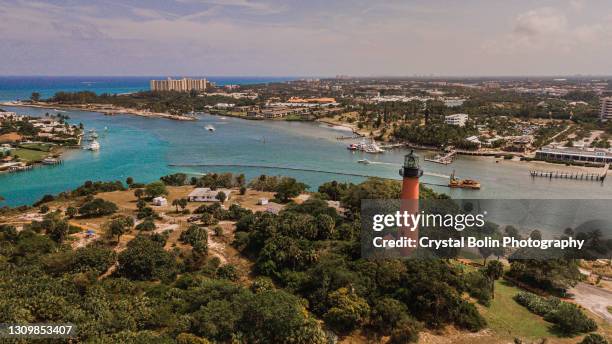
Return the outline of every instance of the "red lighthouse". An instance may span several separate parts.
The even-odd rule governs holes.
[[[409,154],[405,155],[404,160],[404,164],[399,173],[403,178],[401,196],[400,195],[401,200],[419,200],[419,178],[422,176],[423,172],[420,168],[419,163],[419,159],[412,150]]]
[[[403,179],[402,184],[402,188],[400,198],[400,213],[416,214],[419,210],[419,179],[423,173],[419,165],[419,159],[412,150],[409,154],[405,155],[403,167],[399,171],[400,175]],[[410,228],[400,227],[398,232],[399,236],[416,241],[418,240],[418,231],[417,224],[413,223]],[[409,256],[417,247],[406,247],[399,250],[403,256]]]

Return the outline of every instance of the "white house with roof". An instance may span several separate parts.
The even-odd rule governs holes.
[[[219,189],[213,190],[209,188],[195,188],[188,196],[188,200],[191,202],[219,202],[219,199],[217,197],[220,192],[223,192],[226,196],[226,200],[230,198],[230,193],[231,195],[232,190],[228,189]]]

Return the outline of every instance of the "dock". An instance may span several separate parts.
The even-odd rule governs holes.
[[[397,143],[393,144],[380,145],[378,146],[382,149],[386,149],[401,148],[406,146],[406,144],[402,143]]]
[[[611,164],[606,164],[603,168],[602,172],[598,173],[594,172],[587,173],[581,172],[574,172],[552,171],[530,170],[529,172],[532,178],[536,177],[540,177],[552,179],[565,179],[582,180],[597,181],[604,182]]]
[[[342,140],[359,139],[365,137],[362,135],[354,134],[356,135],[346,136],[341,136],[335,138],[338,140]]]
[[[425,161],[437,163],[447,165],[452,163],[455,155],[457,154],[457,150],[452,150],[448,152],[443,156],[436,155],[435,157],[428,158],[424,158]]]

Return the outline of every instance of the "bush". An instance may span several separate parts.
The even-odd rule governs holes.
[[[465,282],[470,295],[478,300],[478,302],[489,307],[492,296],[491,295],[490,281],[481,271],[476,271],[466,274]]]
[[[455,320],[455,322],[459,328],[466,329],[473,332],[476,332],[486,327],[486,322],[484,318],[479,313],[474,305],[466,301],[462,301],[458,308]]]
[[[543,316],[555,310],[559,305],[561,301],[557,297],[552,297],[547,299],[528,292],[519,292],[514,298],[516,302],[527,308],[531,312],[538,315]]]
[[[345,288],[341,288],[331,293],[328,296],[330,307],[323,317],[326,323],[336,330],[343,332],[347,332],[352,330],[363,323],[367,318],[370,312],[370,308],[367,301]]]
[[[141,231],[152,231],[156,229],[156,226],[153,219],[149,218],[146,218],[146,219],[137,225],[135,226],[136,230]]]
[[[110,215],[116,212],[119,208],[112,202],[108,201],[98,198],[94,199],[94,200],[87,202],[80,207],[78,211],[79,214],[85,217],[97,217],[101,216]]]
[[[580,333],[585,333],[593,331],[597,329],[597,324],[591,319],[587,317],[577,305],[569,303],[562,302],[557,309],[547,314],[544,319],[550,322],[555,323],[558,329],[563,333],[567,335],[572,335]]]
[[[389,344],[402,344],[414,342],[417,342],[420,328],[420,324],[411,318],[405,318],[400,322],[398,323],[391,333]]]
[[[543,316],[545,320],[555,324],[559,331],[567,335],[573,335],[579,333],[584,333],[593,331],[597,329],[596,323],[585,315],[579,307],[573,304],[560,301],[557,297],[544,298],[528,292],[520,292],[514,298],[518,303],[524,306],[532,312],[538,315]]]
[[[118,262],[117,274],[135,280],[153,280],[158,279],[164,281],[172,280],[175,276],[177,272],[176,262],[173,256],[163,249],[163,244],[146,236],[139,236],[128,243],[127,248],[119,255]]]
[[[608,341],[601,335],[596,333],[592,333],[585,336],[585,338],[578,344],[608,344]]]
[[[218,268],[217,273],[217,277],[221,279],[227,279],[233,281],[237,281],[239,277],[238,271],[236,267],[234,265],[230,264],[226,264]]]

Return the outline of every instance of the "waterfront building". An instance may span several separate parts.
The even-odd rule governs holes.
[[[466,122],[468,121],[469,117],[467,114],[463,114],[459,113],[458,114],[454,114],[446,116],[445,117],[445,123],[449,125],[453,125],[462,127],[465,126]]]
[[[605,97],[600,99],[600,118],[602,121],[606,121],[612,119],[612,97]]]
[[[609,149],[591,148],[562,147],[554,145],[548,145],[536,150],[536,159],[541,160],[554,161],[575,162],[592,163],[601,164],[612,163],[612,153]]]
[[[228,189],[221,189],[213,190],[209,188],[195,188],[188,196],[188,200],[191,202],[221,202],[217,197],[220,192],[224,192],[226,196],[226,199],[229,199],[231,194],[232,190]]]
[[[150,89],[153,91],[169,91],[188,92],[192,90],[201,91],[206,90],[207,86],[207,79],[193,79],[189,78],[175,79],[168,78],[167,80],[150,80]]]

